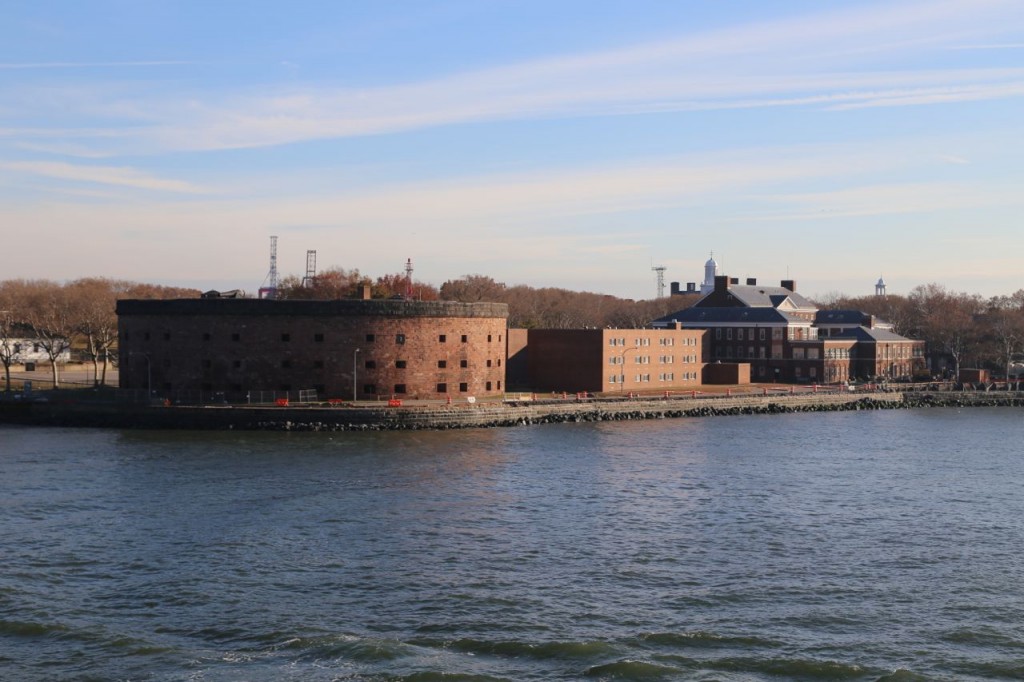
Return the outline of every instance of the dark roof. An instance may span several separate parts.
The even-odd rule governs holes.
[[[704,308],[690,307],[654,320],[652,325],[656,326],[669,325],[673,322],[689,323],[693,324],[708,323],[785,323],[791,322],[806,323],[806,321],[784,311],[777,310],[773,307],[756,307],[752,308],[734,307],[712,307]]]
[[[727,292],[744,305],[750,307],[771,307],[776,308],[789,299],[795,307],[803,309],[816,309],[817,306],[799,294],[783,287],[748,285],[730,285]],[[694,307],[700,307],[705,299],[694,303]]]
[[[912,341],[912,340],[888,330],[876,328],[869,328],[862,326],[858,327],[846,329],[837,332],[830,337],[836,339],[854,339],[858,341],[872,342],[883,341]]]

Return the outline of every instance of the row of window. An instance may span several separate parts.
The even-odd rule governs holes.
[[[293,367],[293,361],[290,359],[282,359],[279,367],[287,369]],[[368,360],[364,362],[364,369],[377,369],[377,362],[374,360]],[[407,360],[395,360],[395,367],[398,369],[407,369]],[[312,360],[312,366],[316,369],[322,369],[324,366],[324,360]],[[502,363],[501,359],[493,361],[489,358],[486,362],[486,367],[491,368],[496,361],[496,366],[500,367]],[[212,367],[212,361],[208,359],[202,359],[201,364],[204,369],[208,369]],[[242,368],[242,360],[232,360],[232,368],[237,369]],[[437,368],[442,369],[447,368],[447,360],[437,360]],[[468,368],[468,361],[464,359],[459,364],[460,368]],[[165,367],[171,367],[171,359],[165,358],[163,363]]]
[[[609,338],[609,346],[615,347],[627,345],[625,337],[618,337],[616,338]],[[646,347],[651,345],[649,337],[640,337],[634,339],[636,347]],[[675,337],[659,337],[658,340],[660,346],[674,346]],[[682,339],[682,345],[697,345],[697,339],[694,337],[686,337]]]
[[[658,356],[658,364],[674,364],[674,356],[669,355]],[[634,356],[634,364],[651,364],[651,356]],[[621,365],[625,364],[625,358],[622,356],[611,356],[609,360],[608,364],[613,365]],[[696,355],[685,355],[680,357],[681,362],[686,363],[694,363],[698,361]]]
[[[671,382],[676,380],[675,373],[660,373],[658,376],[658,382]],[[680,374],[680,380],[687,381],[693,381],[697,380],[698,376],[697,372],[684,372]],[[651,383],[651,374],[637,374],[634,378],[634,383]],[[609,384],[616,384],[625,383],[625,377],[621,375],[613,375],[609,377]]]

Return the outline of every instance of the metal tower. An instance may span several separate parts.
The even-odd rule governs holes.
[[[413,299],[413,282],[412,278],[413,270],[413,266],[411,258],[408,258],[405,266],[406,280],[406,298]]]
[[[306,261],[306,273],[303,279],[302,284],[303,288],[308,288],[314,285],[316,274],[316,250],[307,250]]]
[[[661,265],[657,266],[652,266],[652,271],[656,272],[657,290],[657,298],[663,298],[664,296],[665,287],[664,274],[666,270],[666,266]]]
[[[277,260],[277,236],[271,236],[270,259],[270,264],[269,271],[264,281],[264,286],[260,287],[258,294],[259,298],[274,299],[276,298],[278,283]]]

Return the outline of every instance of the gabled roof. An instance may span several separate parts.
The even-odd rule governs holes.
[[[812,310],[817,309],[815,305],[801,295],[788,289],[780,287],[749,285],[729,285],[728,292],[745,307],[769,307],[774,308],[785,307],[793,309]],[[698,307],[704,304],[704,298],[693,305]],[[791,305],[786,305],[787,301]]]
[[[902,341],[909,342],[913,340],[888,330],[876,328],[869,328],[861,326],[842,330],[834,334],[831,338],[838,339],[846,338],[866,342],[895,342]]]
[[[772,324],[785,324],[794,323],[807,325],[808,322],[786,312],[772,307],[755,307],[751,308],[735,307],[730,308],[718,307],[699,308],[694,306],[662,317],[653,321],[652,326],[659,326],[670,325],[674,322],[694,324],[709,323],[729,323],[740,324],[749,323]]]

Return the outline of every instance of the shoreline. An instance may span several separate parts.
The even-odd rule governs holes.
[[[291,431],[306,432],[436,430],[522,426],[541,424],[692,418],[716,416],[946,407],[1024,407],[1024,392],[897,392],[835,393],[759,396],[746,395],[693,398],[635,398],[629,401],[517,402],[468,406],[351,407],[191,406],[147,406],[88,402],[0,403],[0,423],[47,426],[183,430]]]

